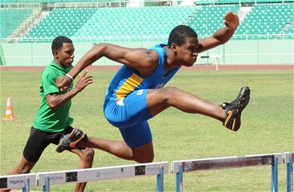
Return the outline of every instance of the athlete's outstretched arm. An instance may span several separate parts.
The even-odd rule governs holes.
[[[150,74],[150,71],[153,71],[152,68],[156,68],[157,60],[158,55],[153,51],[149,51],[148,49],[140,48],[129,48],[118,46],[113,44],[105,43],[100,43],[95,46],[86,53],[78,62],[68,74],[70,76],[65,76],[56,83],[60,90],[64,90],[68,88],[72,80],[84,69],[88,66],[102,57],[107,57],[107,58],[120,63],[128,66],[138,71],[141,75],[145,76]],[[72,77],[73,79],[69,78]]]
[[[102,57],[107,57],[107,58],[120,63],[136,69],[150,65],[154,62],[153,61],[152,57],[150,57],[150,53],[151,52],[146,49],[142,48],[133,48],[135,49],[123,47],[112,44],[105,43],[101,43],[96,45],[83,56],[69,73],[74,79],[80,71],[81,72],[84,68],[88,66]]]
[[[222,44],[226,43],[233,35],[235,32],[235,31],[239,25],[239,18],[236,14],[231,11],[230,11],[225,15],[224,20],[225,27],[217,30],[213,35],[205,39],[199,41],[199,45],[198,50],[199,53],[215,47]]]

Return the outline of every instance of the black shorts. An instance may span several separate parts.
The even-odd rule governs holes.
[[[57,145],[59,142],[60,138],[61,138],[65,135],[70,133],[74,129],[70,126],[69,126],[62,132],[50,133],[52,132],[45,132],[40,130],[33,127],[31,127],[30,135],[28,139],[25,147],[23,153],[24,158],[28,161],[34,163],[36,163],[39,159],[42,153],[47,146],[52,143]]]

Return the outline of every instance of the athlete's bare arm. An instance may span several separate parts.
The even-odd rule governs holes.
[[[89,85],[93,83],[93,79],[92,76],[87,75],[87,70],[86,72],[80,75],[76,84],[71,90],[63,94],[56,93],[48,94],[46,95],[46,99],[49,106],[52,110],[56,109],[57,108],[65,103],[71,99]],[[58,77],[56,81],[57,82],[61,80],[62,76],[60,77]]]
[[[90,50],[83,56],[69,73],[73,77],[77,77],[75,76],[83,70],[83,69],[99,59],[104,56],[112,60],[128,66],[132,68],[137,70],[142,76],[148,75],[150,68],[155,65],[155,69],[157,62],[157,54],[153,51],[149,51],[148,49],[140,48],[131,49],[133,48],[127,48],[111,44],[106,43],[102,43],[97,45]]]
[[[199,41],[198,53],[208,50],[217,46],[225,43],[232,37],[235,32],[235,31],[239,25],[239,17],[234,13],[230,11],[230,12],[227,13],[224,18],[224,24],[227,26],[218,30],[211,36],[205,39]]]
[[[104,43],[100,43],[102,44],[98,44],[87,52],[78,62],[68,74],[74,78],[84,69],[91,64],[99,59],[104,56],[114,61],[121,63],[130,67],[134,69],[141,75],[146,77],[150,75],[156,69],[157,65],[158,55],[155,51],[151,51],[147,49],[141,48],[127,48],[119,46],[112,44]],[[69,87],[72,80],[69,77],[65,76],[60,79],[60,80],[56,82],[57,85],[61,91],[66,89]]]

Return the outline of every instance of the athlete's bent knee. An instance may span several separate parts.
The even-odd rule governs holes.
[[[133,160],[139,163],[148,163],[153,161],[154,157],[154,153],[153,146],[152,142],[136,147],[131,147],[132,152],[133,156]]]
[[[169,98],[174,96],[181,91],[179,88],[172,86],[168,86],[170,87],[163,88],[163,92],[164,91],[166,96]]]
[[[135,160],[137,163],[149,163],[153,162],[154,158],[153,154],[152,156],[145,157],[147,156],[141,157],[136,157]]]
[[[168,86],[170,87],[163,88],[164,93],[163,91],[165,98],[166,96],[167,104],[168,102],[171,106],[172,104],[175,99],[178,99],[179,95],[179,93],[183,92],[178,88],[173,86]]]

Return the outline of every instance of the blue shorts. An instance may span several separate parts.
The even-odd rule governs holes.
[[[148,108],[146,100],[146,96],[149,90],[145,89],[143,90],[137,90],[131,93],[126,97],[122,99],[117,101],[112,98],[106,98],[104,105],[104,114],[106,118],[113,126],[118,127],[124,139],[128,146],[133,147],[137,147],[152,142],[152,137],[150,128],[147,120],[152,117]]]

